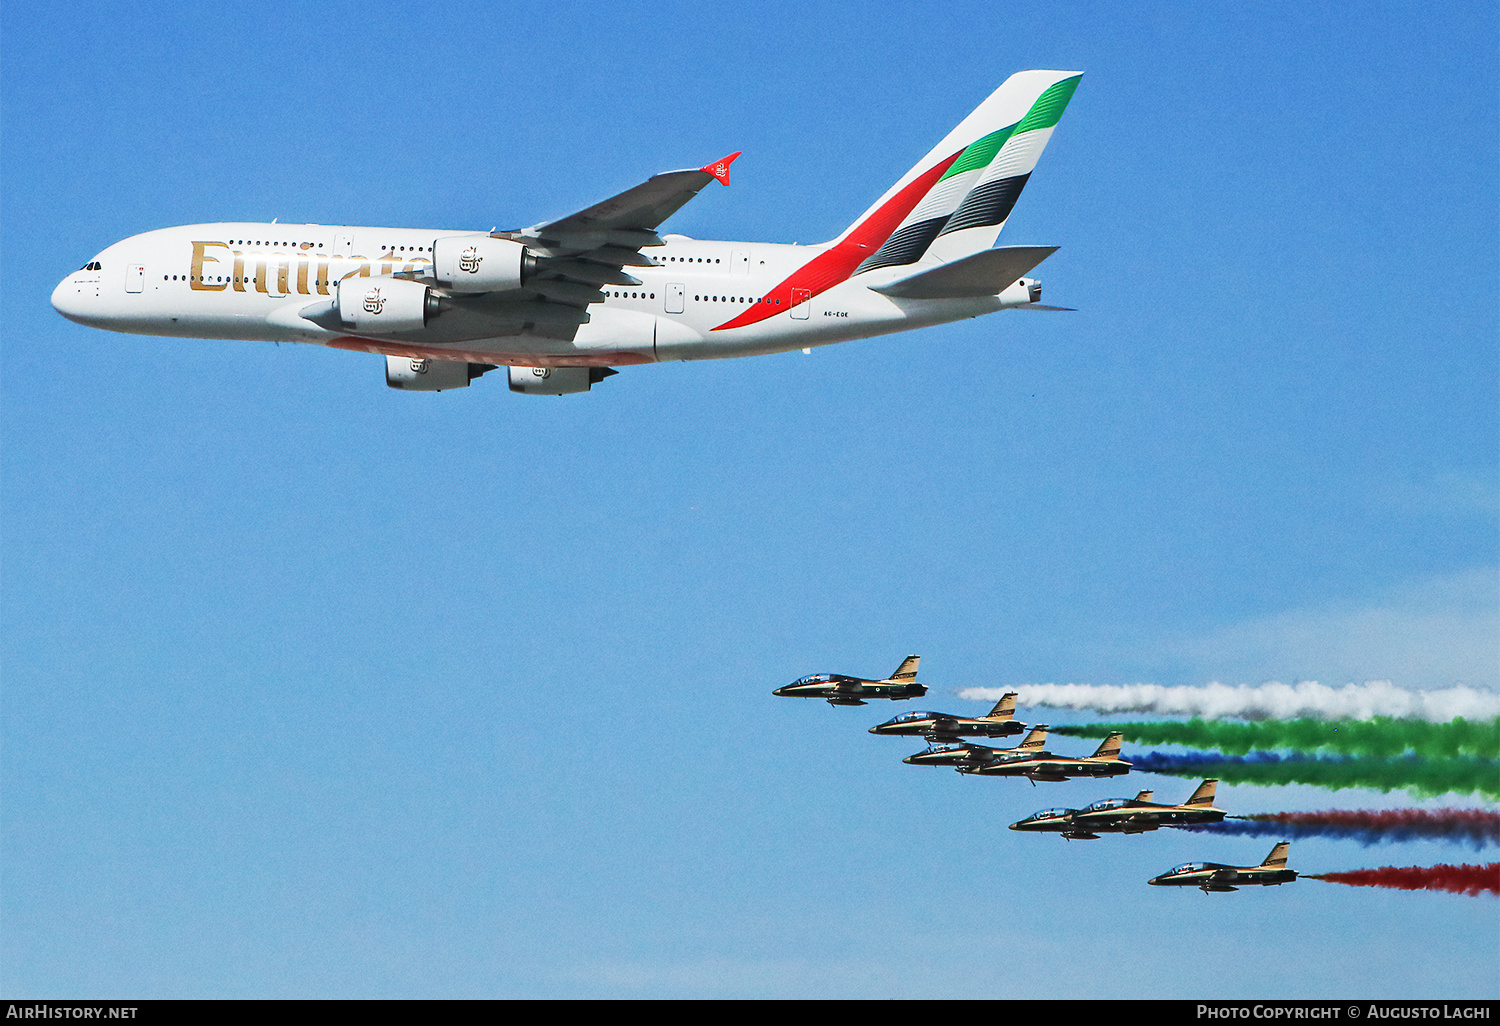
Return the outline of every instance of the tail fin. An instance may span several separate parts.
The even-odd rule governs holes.
[[[904,659],[894,674],[887,680],[891,682],[908,683],[914,681],[917,673],[920,656],[916,655],[910,655]]]
[[[1151,801],[1154,796],[1154,790],[1141,790],[1135,798],[1136,801],[1147,802]]]
[[[1117,760],[1122,746],[1123,733],[1111,733],[1106,738],[1093,755],[1093,759]]]
[[[1014,714],[1018,692],[1009,692],[1004,694],[989,713],[983,718],[989,720],[1009,720],[1014,719]]]
[[[1032,728],[1015,750],[1030,752],[1044,750],[1047,734],[1047,725],[1043,724]]]
[[[1197,806],[1212,807],[1218,779],[1205,779],[1193,793],[1184,805],[1189,806]]]
[[[1278,842],[1261,865],[1265,867],[1285,867],[1288,860],[1289,842]]]
[[[863,247],[875,249],[855,268],[855,274],[882,267],[912,264],[926,255],[941,263],[990,248],[1002,228],[1081,77],[1081,72],[1025,71],[1011,76],[835,241],[835,245],[856,236]]]

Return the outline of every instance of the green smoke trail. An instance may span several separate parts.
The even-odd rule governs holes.
[[[1176,745],[1216,750],[1240,756],[1252,751],[1287,749],[1306,752],[1319,751],[1372,758],[1395,758],[1408,751],[1425,758],[1459,759],[1463,758],[1500,759],[1500,719],[1470,721],[1460,717],[1444,724],[1382,717],[1360,720],[1319,720],[1310,718],[1248,722],[1203,719],[1059,726],[1051,729],[1054,734],[1102,738],[1113,732],[1123,733],[1127,742]]]
[[[1431,759],[1410,755],[1397,758],[1284,756],[1260,752],[1240,757],[1214,753],[1173,754],[1158,752],[1137,754],[1123,753],[1135,771],[1190,777],[1214,777],[1228,784],[1276,785],[1303,784],[1334,789],[1354,787],[1387,791],[1401,788],[1418,795],[1435,795],[1447,793],[1478,793],[1490,799],[1500,799],[1500,761],[1469,757]]]

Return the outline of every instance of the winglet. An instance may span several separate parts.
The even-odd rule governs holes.
[[[730,185],[730,177],[729,166],[740,156],[742,151],[737,151],[713,163],[703,166],[700,170],[711,175],[726,187]]]

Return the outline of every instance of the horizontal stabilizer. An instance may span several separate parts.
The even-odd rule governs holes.
[[[1060,247],[1053,246],[1037,247],[1004,247],[986,250],[881,286],[872,286],[873,290],[895,298],[924,299],[962,298],[996,295],[1038,265]]]

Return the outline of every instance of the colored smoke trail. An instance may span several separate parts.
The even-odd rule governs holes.
[[[1055,734],[1102,738],[1113,732],[1123,733],[1128,742],[1181,745],[1242,755],[1254,750],[1289,749],[1305,751],[1319,750],[1377,758],[1393,758],[1410,750],[1423,757],[1454,758],[1469,756],[1500,760],[1500,719],[1474,721],[1458,718],[1448,723],[1402,720],[1381,716],[1366,720],[1326,720],[1306,718],[1249,722],[1201,719],[1057,726],[1051,729]]]
[[[1395,867],[1322,874],[1302,874],[1302,879],[1313,879],[1356,886],[1384,887],[1411,890],[1439,890],[1476,896],[1485,892],[1500,894],[1500,862],[1484,865],[1441,865],[1430,867]]]
[[[1493,799],[1500,799],[1500,761],[1477,758],[1429,759],[1407,756],[1395,759],[1323,758],[1299,755],[1282,756],[1271,753],[1254,753],[1244,756],[1230,756],[1217,753],[1195,753],[1180,755],[1158,752],[1135,754],[1125,751],[1124,756],[1137,771],[1177,776],[1215,777],[1228,784],[1280,785],[1305,784],[1336,789],[1356,787],[1387,791],[1400,788],[1424,795],[1451,793],[1478,793]]]
[[[1261,814],[1230,818],[1220,823],[1191,826],[1182,829],[1208,832],[1255,836],[1276,836],[1286,839],[1321,837],[1356,840],[1365,845],[1411,840],[1443,840],[1470,844],[1477,849],[1486,844],[1500,844],[1500,813],[1479,810],[1457,809],[1403,810],[1339,810]]]
[[[1008,689],[1018,692],[1018,705],[1090,710],[1105,714],[1132,712],[1212,718],[1273,719],[1311,718],[1364,720],[1378,715],[1445,723],[1459,717],[1471,720],[1489,720],[1500,717],[1500,693],[1465,686],[1429,691],[1402,689],[1385,680],[1334,687],[1309,682],[1287,685],[1275,682],[1255,686],[1212,683],[1201,686],[1051,684],[1020,685],[1011,689],[981,687],[960,690],[959,697],[996,702]]]

